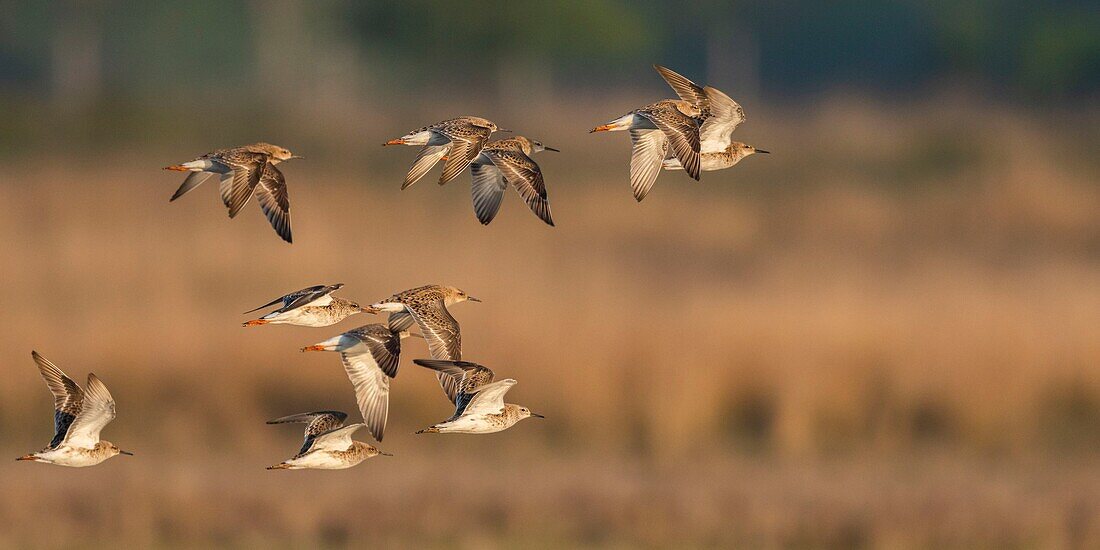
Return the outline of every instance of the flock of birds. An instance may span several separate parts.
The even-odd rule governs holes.
[[[455,411],[449,418],[415,433],[495,433],[509,428],[527,417],[544,418],[526,407],[504,402],[505,395],[517,382],[513,379],[496,380],[492,369],[461,359],[460,325],[447,308],[463,301],[481,301],[456,288],[442,285],[428,285],[403,291],[367,306],[333,295],[343,284],[313,286],[283,296],[244,314],[279,306],[261,317],[242,323],[246,327],[274,324],[329,327],[357,313],[388,314],[388,323],[366,324],[300,350],[338,352],[353,389],[363,422],[346,425],[347,413],[331,410],[308,412],[272,419],[268,424],[305,423],[304,443],[296,455],[267,469],[340,469],[352,467],[373,456],[388,454],[351,436],[364,425],[376,441],[382,441],[387,421],[390,383],[397,375],[402,340],[410,336],[425,339],[432,359],[416,359],[412,362],[433,371]],[[697,181],[701,172],[729,168],[748,155],[768,152],[731,140],[731,134],[745,119],[743,108],[727,95],[711,86],[702,87],[668,68],[654,66],[679,97],[652,103],[595,128],[591,132],[629,130],[633,146],[629,175],[635,199],[644,200],[662,170],[682,170]],[[522,136],[490,141],[493,132],[504,131],[486,118],[464,116],[425,126],[383,144],[421,146],[401,188],[406,189],[424,177],[440,161],[445,162],[438,184],[446,184],[469,168],[472,175],[472,200],[477,219],[487,226],[495,217],[508,184],[516,189],[533,213],[548,225],[554,226],[541,169],[530,157],[536,152],[555,149]],[[219,176],[219,191],[232,219],[253,196],[278,235],[289,243],[292,239],[287,185],[277,164],[300,157],[283,148],[265,142],[216,151],[165,169],[190,172],[170,200],[176,200],[214,176]],[[93,466],[113,456],[130,453],[100,438],[100,432],[116,415],[115,402],[104,383],[91,373],[84,388],[36,351],[31,354],[54,397],[54,437],[45,449],[16,459],[76,467]],[[419,334],[409,331],[416,324]]]

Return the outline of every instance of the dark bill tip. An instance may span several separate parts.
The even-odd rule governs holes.
[[[132,452],[121,450],[119,450],[119,454],[121,454],[129,456],[134,456]]]
[[[770,151],[755,149],[756,154],[757,153],[770,154]]]
[[[560,150],[552,147],[544,146],[544,149],[548,151],[556,152],[560,152]]]
[[[538,418],[544,419],[546,418],[544,415],[532,412],[531,415],[532,416]]]

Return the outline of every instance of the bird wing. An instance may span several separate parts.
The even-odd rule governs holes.
[[[230,218],[234,218],[252,196],[261,176],[261,172],[266,162],[266,156],[256,154],[243,153],[218,160],[232,169],[229,173],[223,174],[219,183],[219,188],[223,202],[228,209]]]
[[[630,167],[631,185],[635,199],[639,202],[645,198],[655,182],[662,169],[662,164],[668,149],[668,140],[664,132],[660,130],[646,129],[631,129],[630,133],[633,146]]]
[[[305,452],[320,451],[344,451],[349,450],[352,446],[351,436],[355,431],[364,426],[362,423],[356,423],[325,432],[316,436],[310,448]]]
[[[64,440],[74,420],[81,410],[84,398],[84,391],[70,378],[50,361],[37,353],[36,351],[32,351],[32,356],[36,363],[42,376],[54,397],[55,421],[55,435],[50,444],[50,448],[54,448]]]
[[[657,71],[664,79],[681,99],[699,107],[705,106],[709,98],[704,89],[685,77],[667,68],[660,65],[653,65]]]
[[[287,416],[268,421],[267,424],[297,423],[308,423],[304,433],[304,441],[298,455],[304,454],[312,444],[317,435],[341,427],[348,416],[345,412],[338,411],[317,411]]]
[[[498,149],[485,152],[501,172],[507,182],[511,183],[524,200],[532,212],[550,226],[554,225],[551,214],[542,172],[537,163],[521,151],[505,149]]]
[[[393,332],[397,333],[408,329],[416,322],[408,311],[392,312],[388,319],[389,329]]]
[[[429,351],[433,358],[453,360],[459,360],[461,353],[461,340],[459,324],[448,311],[442,298],[420,302],[411,300],[406,306],[419,326],[429,346]]]
[[[201,171],[203,172],[190,172],[182,183],[170,199],[171,202],[176,200],[200,185],[215,174],[215,172]]]
[[[390,330],[387,326],[379,324],[370,324],[349,331],[345,334],[355,338],[365,345],[367,349],[382,371],[392,378],[396,376],[398,367],[401,348],[401,338],[398,334]]]
[[[292,243],[291,223],[287,188],[283,174],[272,163],[265,163],[255,189],[255,195],[260,206],[272,227],[280,237],[288,243]]]
[[[344,286],[342,282],[334,285],[316,285],[290,293],[249,311],[243,312],[246,314],[260,310],[282,302],[283,306],[279,308],[279,311],[287,311],[308,305],[322,306],[327,305],[332,301],[330,294]]]
[[[704,89],[709,99],[709,108],[710,116],[705,119],[700,128],[701,152],[713,152],[724,151],[731,141],[731,134],[745,119],[744,109],[728,95],[708,85]]]
[[[429,172],[441,158],[447,155],[451,148],[450,144],[445,145],[426,145],[419,151],[407,175],[401,188],[403,190],[411,186]]]
[[[471,163],[472,179],[472,200],[476,216],[483,225],[488,225],[495,217],[498,212],[506,186],[506,181],[501,171],[492,163]]]
[[[439,185],[444,185],[462,173],[480,153],[485,143],[491,135],[490,129],[465,123],[456,125],[445,126],[437,129],[435,131],[451,140],[450,152],[439,181]]]
[[[355,346],[352,350],[341,352],[342,361],[347,375],[353,386],[358,406],[365,423],[376,440],[381,441],[387,420],[390,377],[384,372],[369,349],[361,351],[352,351],[359,346]]]
[[[697,180],[699,179],[700,163],[699,153],[700,149],[698,122],[693,118],[683,113],[673,105],[663,105],[639,110],[637,114],[646,118],[665,134],[669,141],[673,152],[689,176]]]
[[[501,412],[504,408],[504,396],[512,386],[518,383],[513,379],[506,379],[485,385],[475,393],[473,397],[465,409],[464,415],[497,414]]]
[[[93,448],[98,443],[101,430],[116,417],[115,401],[103,383],[93,374],[89,374],[86,382],[84,400],[80,412],[73,421],[63,441],[72,447],[87,448]]]
[[[476,392],[487,384],[493,381],[494,375],[493,371],[487,367],[476,363],[465,361],[455,361],[428,359],[415,359],[414,363],[436,371],[441,376],[448,376],[453,382],[450,387],[444,386],[444,390],[448,397],[456,406],[454,418],[460,416]]]

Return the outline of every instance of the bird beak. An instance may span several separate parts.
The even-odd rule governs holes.
[[[132,452],[126,451],[120,449],[119,452],[119,454],[130,456],[134,456]]]
[[[314,351],[326,351],[325,346],[321,345],[310,345],[300,349],[301,352]]]
[[[590,133],[600,132],[604,131],[608,131],[610,130],[612,126],[608,124],[604,124],[596,127],[594,129],[590,130]]]
[[[31,461],[36,460],[34,456],[29,454],[15,459],[17,461]]]
[[[770,152],[765,150],[755,149],[754,149],[756,153],[770,154]]]
[[[469,301],[478,302],[482,302],[482,300],[481,299],[470,296],[468,296],[467,299]]]
[[[552,147],[544,146],[544,150],[549,151],[556,152],[560,152],[560,150]]]
[[[403,145],[405,142],[405,140],[400,138],[396,138],[398,139],[392,139],[381,145],[384,145],[382,146],[395,145]]]
[[[389,457],[395,456],[391,453],[387,452],[379,451],[379,455],[384,456],[391,456]]]
[[[303,159],[306,157],[299,155],[293,155],[287,158],[289,159],[286,160],[295,159]]]
[[[532,417],[540,418],[541,419],[545,419],[546,417],[544,415],[535,413],[531,412],[533,413],[530,413]]]
[[[509,129],[499,128],[495,131],[499,132],[512,133],[513,131]]]
[[[379,310],[373,307],[369,306],[364,308],[360,307],[360,312],[365,313],[372,314],[376,314],[380,311]]]

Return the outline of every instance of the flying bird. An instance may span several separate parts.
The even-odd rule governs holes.
[[[401,188],[406,189],[418,181],[438,162],[446,157],[446,162],[438,184],[444,185],[462,173],[479,154],[493,132],[502,130],[493,122],[483,118],[471,116],[464,116],[429,125],[410,132],[402,137],[390,140],[382,145],[399,145],[422,146]]]
[[[369,324],[351,330],[317,344],[304,347],[300,351],[339,351],[346,372],[354,388],[357,403],[365,423],[376,440],[382,441],[388,415],[389,381],[397,376],[402,339],[412,335],[406,330],[394,332],[384,324]]]
[[[632,153],[630,166],[631,184],[635,199],[640,202],[648,194],[661,170],[663,162],[670,148],[689,176],[696,180],[700,178],[700,139],[698,118],[701,114],[698,107],[687,101],[666,99],[640,108],[608,123],[592,128],[592,132],[629,130],[632,142]]]
[[[84,390],[51,362],[32,350],[32,356],[42,376],[54,397],[54,415],[55,435],[49,446],[38,452],[25,455],[15,460],[40,462],[72,467],[94,466],[118,454],[133,455],[108,441],[100,440],[100,432],[116,415],[115,401],[105,386],[95,374],[89,374]]]
[[[279,308],[259,318],[242,323],[245,327],[269,324],[289,324],[298,326],[321,327],[333,325],[352,315],[362,312],[376,313],[368,308],[361,308],[356,302],[333,296],[333,292],[343,287],[343,282],[332,285],[317,285],[296,291],[276,299],[264,305],[243,313],[248,314],[281,303]]]
[[[516,137],[488,142],[471,164],[472,178],[472,196],[475,213],[481,224],[488,225],[498,212],[507,185],[511,184],[526,202],[530,210],[548,225],[554,226],[547,197],[547,193],[541,169],[531,158],[533,154],[544,150],[558,152],[559,150],[521,136]]]
[[[393,456],[366,443],[351,440],[352,433],[365,425],[361,423],[342,426],[348,414],[338,411],[318,411],[288,416],[269,421],[266,424],[307,423],[303,444],[298,454],[290,459],[268,467],[267,470],[280,469],[345,469],[355,466],[367,459],[378,455]]]
[[[663,66],[654,65],[654,67],[681,99],[690,103],[700,111],[700,158],[702,171],[710,171],[728,168],[736,164],[742,159],[752,154],[769,152],[731,139],[732,132],[745,121],[745,114],[743,109],[737,102],[721,91],[710,86],[701,87],[685,77]],[[663,168],[667,170],[679,170],[683,167],[677,158],[664,159]]]
[[[288,243],[292,242],[291,226],[287,188],[284,176],[275,165],[286,160],[302,158],[279,146],[261,142],[240,147],[216,150],[185,163],[164,167],[165,170],[190,172],[170,200],[174,201],[215,175],[219,175],[219,189],[223,202],[228,209],[230,219],[234,218],[251,197],[255,196],[269,222],[279,236]]]
[[[435,370],[439,375],[451,378],[454,391],[447,394],[456,407],[454,414],[446,420],[419,431],[415,433],[493,433],[505,430],[523,419],[530,417],[546,418],[520,405],[504,403],[504,396],[517,382],[513,378],[493,382],[493,372],[488,368],[478,364],[464,361],[452,361],[415,359],[414,363]]]
[[[438,359],[461,360],[461,339],[459,323],[448,311],[448,306],[465,301],[481,301],[454,287],[439,285],[427,285],[403,291],[370,306],[373,310],[390,313],[388,323],[391,331],[398,332],[406,330],[415,323],[419,326],[421,334],[427,342],[431,356]],[[439,373],[438,378],[445,391],[450,391],[451,378]]]
[[[481,302],[464,291],[454,287],[441,285],[426,285],[400,292],[384,300],[371,304],[370,309],[381,312],[390,312],[389,328],[396,332],[408,329],[414,323],[418,324],[423,336],[429,344],[429,350],[433,358],[456,360],[461,358],[461,340],[459,324],[448,310],[448,306],[465,301]]]

